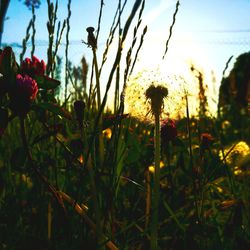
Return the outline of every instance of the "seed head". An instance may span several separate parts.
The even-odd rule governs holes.
[[[89,47],[92,47],[92,49],[96,49],[97,47],[97,43],[94,33],[93,33],[95,29],[93,27],[89,27],[85,30],[88,32],[88,39],[87,37],[88,41],[87,42]]]
[[[158,86],[154,86],[152,83],[146,91],[145,96],[146,94],[146,99],[150,101],[151,106],[151,110],[154,116],[155,115],[160,115],[160,114],[162,110],[164,98],[166,98],[168,94],[168,89],[165,87],[160,85]]]

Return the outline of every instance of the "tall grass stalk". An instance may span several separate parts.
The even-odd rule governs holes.
[[[56,5],[54,7],[54,4],[49,1],[51,0],[47,0],[48,10],[48,19],[49,19],[47,23],[48,37],[49,40],[47,52],[47,57],[46,74],[49,75],[50,75],[52,71],[53,63],[53,49],[54,37],[55,25],[57,18],[58,1],[56,1]]]
[[[175,25],[176,20],[176,16],[178,12],[180,3],[180,1],[178,0],[176,4],[175,13],[174,11],[172,23],[169,30],[169,34],[168,38],[166,42],[165,51],[163,56],[163,60],[164,59],[166,55],[168,50],[169,44],[172,34],[174,25]]]
[[[116,113],[118,108],[119,97],[119,93],[120,73],[120,64],[118,64],[116,72],[116,83],[114,95],[114,113]],[[118,48],[120,48],[122,46],[121,41],[122,30],[121,27],[121,0],[119,0],[118,7],[118,28],[119,26],[118,33]]]
[[[86,167],[86,163],[90,155],[90,150],[93,146],[94,141],[96,134],[98,130],[98,124],[104,109],[106,105],[108,93],[113,79],[114,74],[118,64],[120,63],[122,52],[122,47],[120,48],[118,48],[117,54],[111,70],[110,73],[106,87],[105,93],[99,110],[97,115],[95,119],[94,127],[90,140],[89,149],[86,156],[86,161],[84,165],[84,167]],[[140,5],[142,0],[137,0],[134,5],[133,7],[130,15],[126,22],[125,26],[124,26],[122,38],[121,42],[123,43],[125,40],[127,36],[127,34],[133,19]]]
[[[36,18],[35,11],[35,7],[36,6],[32,5],[32,31],[31,42],[32,46],[31,53],[31,59],[34,55],[35,49],[35,37],[36,31],[35,24]]]
[[[115,15],[113,19],[109,33],[109,35],[106,42],[106,46],[102,57],[102,62],[99,71],[99,75],[101,75],[102,69],[107,59],[109,50],[111,45],[113,41],[116,30],[119,25],[119,21],[120,17],[118,16],[121,16],[126,5],[127,1],[128,0],[125,0],[120,11],[119,10],[119,1],[118,3],[118,7],[117,7]],[[117,18],[117,22],[116,20]]]
[[[88,44],[91,46],[93,54],[93,61],[96,79],[96,83],[97,99],[97,107],[99,111],[101,104],[101,96],[100,81],[98,64],[96,52],[97,48],[97,41],[95,37],[94,38],[94,34],[89,31],[87,32],[89,32],[88,37],[89,37],[88,40],[95,40]],[[101,114],[98,124],[98,136],[99,146],[98,144],[99,150],[99,163],[100,167],[102,167],[104,159],[104,146],[103,142],[102,125],[102,116]],[[88,27],[87,31],[89,29]]]
[[[22,52],[20,54],[20,63],[22,62],[27,49],[27,43],[30,37],[30,30],[32,26],[32,19],[31,19],[27,27],[26,31],[26,35],[22,42]]]
[[[66,39],[65,56],[65,101],[65,107],[67,103],[67,99],[68,83],[68,72],[69,60],[68,55],[69,45],[69,41],[70,25],[71,9],[71,0],[68,0],[67,8],[68,10],[68,15],[66,21]]]

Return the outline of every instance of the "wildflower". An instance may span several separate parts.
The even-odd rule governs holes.
[[[222,151],[219,152],[219,156],[221,160],[225,160],[227,164],[237,165],[240,161],[241,160],[249,155],[250,155],[250,149],[248,145],[245,141],[239,141],[239,142],[230,147],[229,147],[224,150],[224,155]]]
[[[161,129],[161,137],[162,143],[172,141],[177,137],[177,130],[176,125],[174,121],[174,120],[167,118],[162,122]]]
[[[35,99],[38,91],[38,87],[36,81],[32,79],[32,78],[27,75],[23,76],[19,74],[16,77],[17,87],[17,91],[21,97],[25,98],[32,101]]]
[[[23,76],[19,74],[16,77],[16,85],[12,90],[10,94],[11,100],[11,108],[13,112],[19,115],[25,115],[29,110],[31,102],[35,100],[38,90],[37,82],[33,79],[27,75]]]
[[[200,141],[201,149],[204,150],[209,149],[214,140],[214,138],[210,135],[212,134],[207,133],[203,133],[202,132]]]
[[[112,135],[112,130],[109,128],[106,129],[102,131],[102,132],[105,138],[106,137],[107,139],[111,139]]]
[[[40,61],[37,57],[33,56],[32,59],[32,60],[29,58],[27,58],[22,62],[21,67],[21,72],[24,74],[26,74],[32,77],[37,76],[43,76],[45,74],[46,66],[45,62],[42,60]]]
[[[148,168],[148,171],[153,174],[155,173],[155,166],[154,165],[150,165]],[[164,161],[160,161],[160,169],[164,168],[165,166],[166,165],[162,162]]]

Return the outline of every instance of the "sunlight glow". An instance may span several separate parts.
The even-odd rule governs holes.
[[[150,24],[155,21],[158,17],[162,15],[166,10],[167,9],[172,6],[177,2],[173,0],[170,1],[162,0],[161,0],[159,4],[160,5],[157,5],[148,13],[144,19],[145,24],[149,25]]]
[[[158,78],[163,78],[169,88],[169,94],[171,102],[169,112],[166,105],[165,111],[170,113],[172,117],[181,116],[185,115],[183,112],[185,105],[182,100],[184,96],[184,90],[188,93],[189,103],[189,107],[191,115],[196,115],[199,107],[198,94],[199,96],[198,72],[201,72],[203,79],[203,84],[206,92],[208,105],[208,113],[212,116],[216,115],[218,97],[219,85],[216,81],[216,74],[212,71],[211,64],[208,59],[205,52],[198,47],[192,44],[191,38],[185,37],[180,37],[173,40],[166,58],[162,60],[165,43],[161,34],[155,35],[152,34],[150,38],[146,40],[138,62],[134,79],[138,79],[138,82],[142,81],[143,88],[145,89],[144,85],[148,82],[160,80],[150,79],[155,77],[148,74],[147,79],[143,75],[141,80],[139,79],[141,74],[140,69],[145,76],[145,72],[151,72],[152,75],[154,74],[158,75]],[[138,99],[135,104],[138,108]],[[195,70],[191,71],[192,66]],[[180,104],[184,105],[181,108]]]

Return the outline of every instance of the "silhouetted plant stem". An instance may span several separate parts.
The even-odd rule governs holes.
[[[30,37],[30,30],[32,26],[32,21],[31,19],[26,30],[26,35],[22,42],[22,52],[20,54],[20,64],[23,60],[23,58],[27,49],[27,43]]]
[[[160,145],[161,141],[160,132],[160,114],[161,114],[164,101],[168,94],[168,89],[165,87],[160,85],[158,86],[151,84],[147,89],[145,93],[146,100],[150,102],[151,108],[151,112],[154,117],[154,126],[155,124],[154,132],[154,162],[155,167],[154,170],[154,186],[152,196],[152,206],[151,229],[151,238],[150,242],[151,250],[158,250],[158,217],[160,189],[160,160],[161,154]]]
[[[32,5],[32,31],[31,42],[32,46],[31,53],[31,59],[34,55],[35,49],[35,36],[36,32],[35,23],[36,18],[35,11],[35,7],[36,6]]]
[[[120,74],[120,66],[118,63],[116,71],[116,83],[114,97],[114,113],[116,113],[118,108],[119,96],[119,90]],[[122,30],[121,27],[121,0],[119,0],[118,5],[118,28],[119,26],[118,33],[118,48],[120,48],[122,46],[121,41]]]
[[[90,138],[89,149],[86,156],[86,161],[87,161],[90,155],[90,150],[93,146],[95,137],[98,130],[98,125],[100,121],[105,105],[106,105],[107,97],[112,82],[113,76],[117,67],[117,66],[120,62],[121,57],[122,53],[122,47],[120,48],[118,48],[117,54],[111,70],[110,73],[106,87],[105,93],[99,110],[98,109],[98,113],[95,119],[94,128]],[[122,38],[121,42],[123,43],[125,40],[127,36],[128,31],[132,21],[142,1],[143,0],[138,0],[135,2],[130,15],[126,22],[125,26],[124,26]],[[85,162],[84,167],[86,167],[86,163]]]
[[[103,12],[104,0],[99,1],[101,2],[100,7],[99,15],[98,20],[98,26],[96,36],[96,40],[98,40],[100,30],[101,24],[102,14]]]
[[[94,48],[92,48],[93,56],[94,69],[95,69],[96,82],[97,98],[98,109],[100,108],[101,102],[101,98],[100,83],[99,76],[98,63],[96,53],[96,49]]]
[[[68,12],[68,16],[66,20],[66,28],[67,26],[66,33],[66,39],[65,56],[65,107],[67,104],[67,98],[68,82],[68,72],[69,60],[68,55],[69,45],[69,41],[70,25],[71,9],[71,0],[68,0],[68,6],[67,4]]]
[[[178,12],[180,3],[179,0],[178,0],[176,4],[176,8],[175,11],[173,15],[173,20],[169,30],[169,36],[166,42],[166,46],[165,51],[163,56],[163,60],[164,59],[166,55],[168,50],[168,46],[172,35],[172,31],[175,23],[176,21],[176,16]]]
[[[101,75],[101,72],[104,65],[107,59],[108,52],[111,44],[112,44],[115,32],[119,24],[119,16],[121,16],[125,6],[126,6],[127,0],[125,0],[122,7],[120,11],[119,10],[119,5],[120,3],[118,1],[118,6],[114,17],[113,22],[110,29],[109,36],[106,42],[106,46],[105,50],[103,54],[102,61],[99,71],[99,75]],[[119,14],[117,22],[116,19],[117,15]]]
[[[155,113],[154,116],[155,121],[154,144],[155,155],[154,158],[155,163],[154,182],[154,191],[152,197],[152,215],[151,236],[151,250],[157,250],[158,248],[158,213],[159,199],[160,179],[160,113]]]
[[[96,80],[97,99],[97,103],[98,109],[99,111],[101,104],[101,94],[100,87],[99,72],[97,59],[96,52],[96,48],[92,47],[93,55],[93,60],[95,72]],[[99,153],[100,167],[102,167],[104,159],[104,147],[102,129],[102,114],[99,120],[98,127],[98,131],[99,149]]]
[[[55,48],[53,55],[52,62],[53,62],[52,69],[52,77],[54,77],[54,73],[56,66],[55,62],[60,43],[61,43],[63,32],[66,26],[66,20],[64,20],[63,23],[61,30],[60,29],[61,23],[60,21],[58,22],[57,31],[56,41]]]

